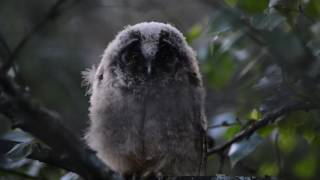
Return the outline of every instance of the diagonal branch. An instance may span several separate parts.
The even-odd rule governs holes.
[[[57,16],[58,12],[67,0],[58,0],[52,7],[42,21],[41,21],[20,41],[15,49],[11,53],[4,39],[0,39],[2,46],[0,50],[4,50],[7,55],[6,60],[0,68],[0,113],[4,114],[12,122],[13,126],[21,129],[31,134],[35,137],[41,140],[51,148],[38,147],[34,153],[30,155],[30,158],[37,159],[60,167],[74,172],[89,180],[113,179],[114,173],[106,167],[93,151],[88,149],[88,147],[67,128],[63,125],[63,121],[60,117],[31,98],[30,94],[13,79],[7,75],[7,71],[12,67],[14,61],[19,55],[29,40],[53,19]],[[76,0],[73,2],[77,2],[80,0]]]
[[[265,115],[265,117],[255,123],[254,123],[236,135],[230,140],[224,144],[213,148],[208,150],[208,155],[211,155],[215,153],[223,152],[227,149],[234,143],[242,140],[249,137],[255,132],[259,129],[268,125],[275,122],[277,118],[278,118],[290,112],[302,110],[308,110],[319,109],[320,105],[318,104],[306,102],[295,102],[286,105],[280,108]]]
[[[0,77],[0,86],[6,95],[4,101],[2,98],[3,107],[0,107],[0,112],[8,116],[14,126],[20,128],[25,131],[28,132],[48,145],[54,153],[59,154],[49,161],[56,165],[63,165],[59,167],[74,171],[86,179],[93,180],[111,179],[114,173],[111,171],[106,171],[107,167],[98,159],[93,151],[89,150],[85,144],[79,139],[67,128],[62,124],[63,120],[52,112],[32,99],[29,94],[24,92],[10,77],[6,76],[4,77]],[[62,156],[69,157],[65,159],[61,158]],[[65,161],[65,165],[64,163],[60,161]]]
[[[79,168],[77,162],[69,156],[66,154],[59,154],[55,152],[49,147],[45,145],[38,143],[34,143],[30,145],[31,150],[29,155],[27,155],[27,158],[40,161],[57,167],[65,169],[69,171],[75,172],[79,174],[81,174],[81,168]],[[8,153],[14,146],[20,144],[20,142],[12,141],[10,140],[0,139],[0,155]]]

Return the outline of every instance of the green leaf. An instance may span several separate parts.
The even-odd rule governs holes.
[[[299,10],[300,0],[291,0],[289,1],[279,1],[272,6],[280,13],[284,16],[286,17],[287,21],[290,25],[292,25],[296,24],[297,19],[299,15],[298,8]]]
[[[279,145],[279,147],[283,152],[288,153],[292,152],[296,145],[297,144],[296,139],[295,129],[290,127],[284,127],[280,128]]]
[[[293,169],[295,175],[301,178],[312,178],[316,174],[317,168],[317,158],[315,154],[311,153],[310,152],[307,156],[296,164],[295,165]]]
[[[245,139],[238,143],[236,143],[232,144],[229,150],[228,155],[230,159],[232,167],[238,162],[247,156],[256,149],[256,148],[262,141],[262,139],[255,133],[251,135],[249,139]]]
[[[267,43],[273,51],[280,54],[284,57],[283,63],[287,63],[289,64],[293,63],[293,60],[304,55],[304,49],[299,39],[295,34],[279,31],[275,31],[271,32],[268,32],[264,33],[264,37],[266,41],[266,45]],[[289,53],[282,53],[284,52],[291,52]]]
[[[259,135],[263,138],[265,138],[269,136],[276,127],[273,125],[270,125],[266,126],[262,128],[258,129],[258,131],[257,131]]]
[[[277,175],[279,171],[278,166],[274,163],[265,163],[261,165],[259,170],[258,173],[261,176],[275,176]]]
[[[188,43],[190,43],[196,39],[200,36],[203,30],[203,27],[199,25],[196,25],[192,27],[190,31],[186,34],[186,39]]]
[[[224,0],[226,4],[227,4],[231,7],[235,7],[236,3],[237,5],[238,0]]]
[[[304,140],[305,138],[309,145],[310,144],[311,144],[316,140],[317,136],[316,132],[313,130],[308,129],[304,131],[303,134]]]
[[[235,67],[235,63],[233,59],[231,58],[229,54],[225,53],[218,58],[212,57],[206,61],[208,61],[209,62],[203,64],[203,70],[208,80],[209,87],[219,90],[226,86],[231,78],[234,72]]]
[[[302,111],[296,111],[298,112],[293,112],[288,114],[285,118],[285,119],[280,122],[279,124],[282,129],[292,129],[289,131],[291,131],[304,125],[309,116],[308,112]]]
[[[16,145],[6,154],[8,158],[10,158],[12,160],[20,160],[24,158],[25,158],[32,153],[32,142],[24,142],[26,143],[21,143]]]
[[[239,42],[239,41],[244,34],[242,31],[238,31],[236,32],[231,34],[226,37],[224,37],[221,45],[221,48],[219,49],[221,53],[223,53],[231,50],[232,47],[235,46],[236,43]]]
[[[231,29],[232,27],[232,25],[231,25],[229,20],[225,15],[221,13],[222,14],[219,14],[215,17],[210,25],[209,33],[210,32],[213,36],[227,31]]]
[[[239,7],[245,11],[245,12],[253,14],[258,13],[260,13],[268,7],[269,1],[270,0],[240,0],[238,3]]]
[[[258,29],[266,30],[271,31],[275,29],[277,27],[284,22],[285,22],[286,18],[282,16],[279,14],[275,13],[271,14],[267,14],[263,13],[264,14],[259,14],[251,17],[250,19],[251,25]]]
[[[257,109],[253,109],[250,114],[249,119],[252,120],[257,120],[261,119],[262,115],[261,114]]]
[[[224,137],[228,140],[229,140],[236,134],[241,131],[241,126],[239,125],[235,125],[233,126],[228,128],[224,135]]]
[[[307,15],[312,17],[315,18],[319,18],[320,16],[320,1],[318,0],[310,0],[305,9],[304,10]]]

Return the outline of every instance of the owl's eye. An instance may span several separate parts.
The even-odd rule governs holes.
[[[166,43],[164,43],[160,46],[160,50],[158,56],[159,60],[166,63],[170,63],[175,61],[177,57],[176,56],[175,50],[174,47]]]
[[[130,65],[136,64],[139,60],[139,55],[135,53],[125,53],[121,56],[121,60],[123,64]]]
[[[128,65],[131,65],[137,63],[138,59],[139,58],[137,54],[133,54],[129,56],[127,61]]]
[[[136,64],[139,60],[141,56],[140,49],[140,41],[137,39],[135,39],[130,42],[129,43],[123,50],[120,58],[121,60],[122,65],[132,65]]]
[[[103,80],[103,74],[101,74],[98,76],[98,80],[101,81]]]

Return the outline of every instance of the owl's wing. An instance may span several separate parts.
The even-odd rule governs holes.
[[[202,175],[206,175],[207,163],[207,127],[206,118],[202,109],[200,109],[200,118],[201,124],[199,129],[201,138],[201,156],[201,160],[199,170],[199,174]]]
[[[206,171],[207,167],[206,168],[207,160],[207,120],[205,115],[204,100],[204,90],[202,84],[201,77],[199,73],[194,73],[199,71],[196,70],[195,72],[193,71],[188,73],[188,77],[190,82],[194,89],[193,88],[194,101],[194,105],[193,109],[195,110],[196,130],[197,128],[200,134],[201,144],[200,148],[201,152],[201,162],[199,168],[199,174],[202,175],[206,175]]]
[[[207,148],[208,150],[207,145],[208,147],[207,138],[207,125],[206,125],[202,125],[201,138],[202,136],[202,157],[201,161],[202,159],[200,170],[200,175],[206,175],[207,163]],[[202,118],[205,118],[201,120],[205,122],[205,124],[206,124],[206,118],[204,115]],[[201,169],[204,172],[202,173],[201,174]]]
[[[199,169],[199,175],[206,175],[206,171],[207,167],[206,168],[207,160],[207,121],[204,110],[203,97],[203,91],[202,87],[197,87],[194,93],[195,95],[196,93],[195,101],[193,109],[194,109],[195,117],[195,126],[198,132],[200,144],[198,147],[199,147],[198,151],[201,152],[201,159]]]

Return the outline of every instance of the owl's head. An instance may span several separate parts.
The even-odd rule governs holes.
[[[135,25],[126,27],[123,31],[119,32],[113,41],[108,45],[98,68],[91,71],[91,73],[87,73],[86,78],[91,84],[99,83],[100,81],[114,84],[115,82],[124,86],[154,84],[159,84],[168,85],[171,83],[177,82],[188,83],[192,85],[198,86],[201,81],[197,63],[192,49],[188,46],[182,33],[172,26],[168,24],[153,22],[144,22]]]

